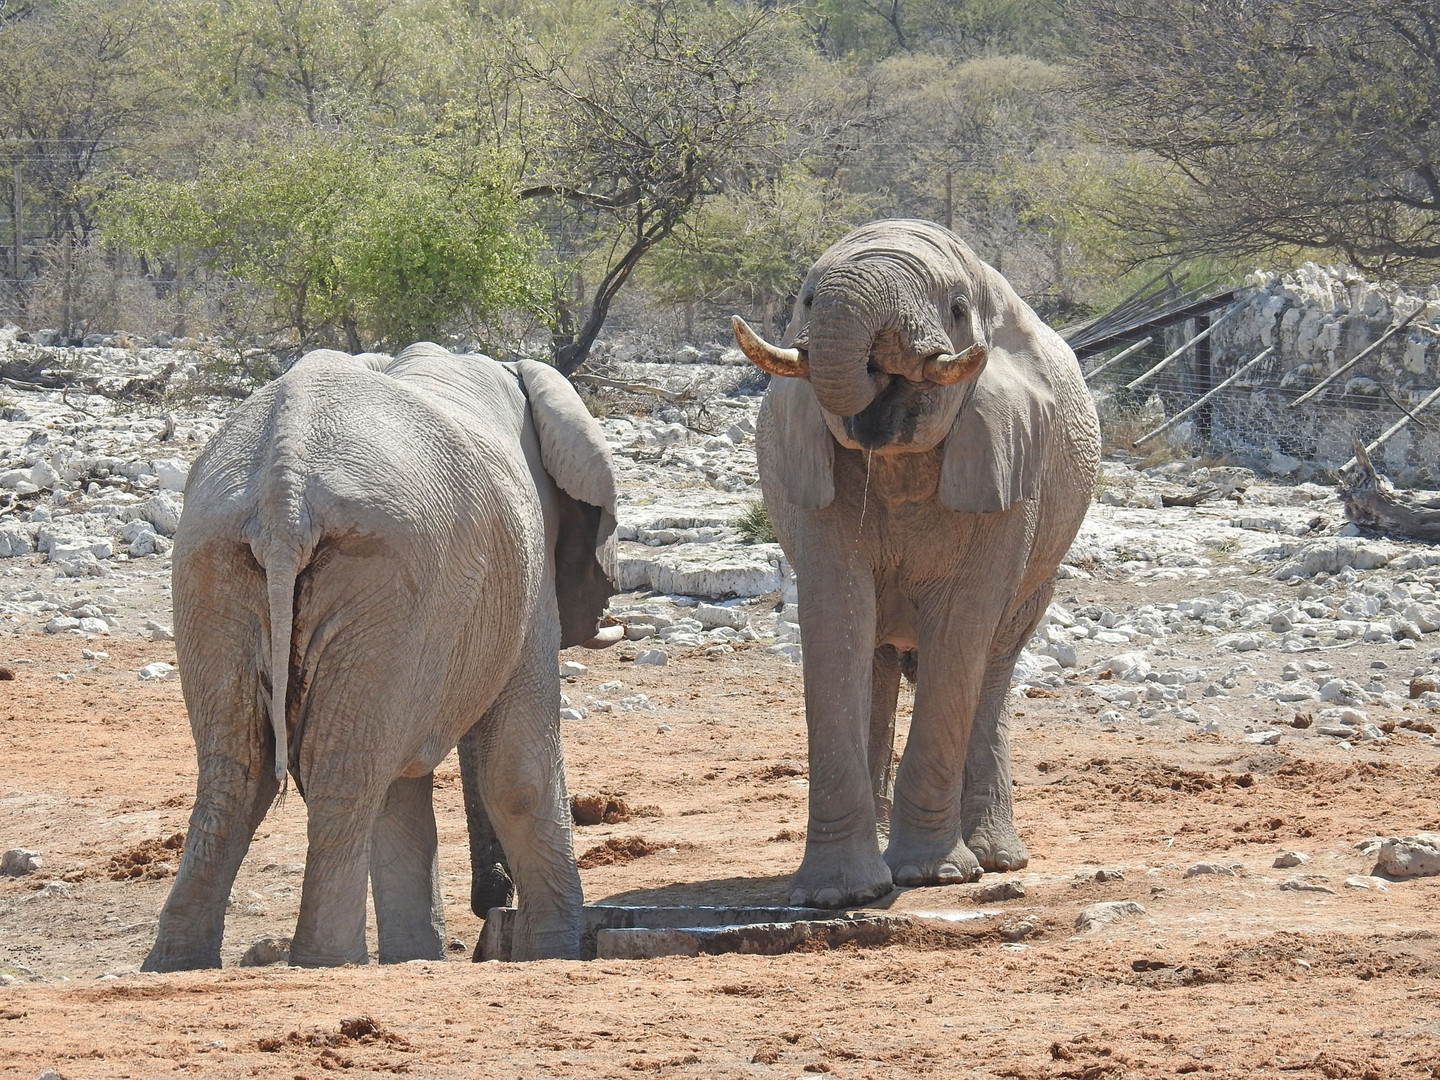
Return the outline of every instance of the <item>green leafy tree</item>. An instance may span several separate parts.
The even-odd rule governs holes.
[[[648,276],[662,301],[726,305],[753,314],[773,328],[782,325],[788,316],[790,300],[806,267],[839,237],[868,216],[863,205],[826,190],[824,184],[801,169],[789,169],[776,178],[745,188],[736,188],[706,202],[670,240],[656,250]]]
[[[27,238],[84,238],[94,226],[92,178],[114,156],[132,148],[160,124],[177,91],[167,71],[163,38],[168,22],[161,7],[141,0],[61,0],[8,11],[0,7],[0,163],[6,180],[20,182]]]
[[[272,325],[292,330],[300,347],[330,342],[341,332],[352,352],[372,343],[395,348],[422,337],[443,340],[456,330],[480,331],[511,309],[536,314],[543,301],[543,278],[535,264],[536,237],[520,224],[512,188],[493,164],[474,160],[457,147],[371,146],[357,140],[304,131],[269,138],[203,167],[195,177],[181,180],[138,180],[119,186],[106,201],[108,238],[139,253],[181,260],[255,287],[267,298]]]

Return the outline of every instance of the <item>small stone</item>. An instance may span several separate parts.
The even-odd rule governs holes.
[[[1427,832],[1404,838],[1388,838],[1381,844],[1375,870],[1391,877],[1405,878],[1440,874],[1440,833]]]
[[[560,666],[559,673],[562,678],[576,678],[587,673],[589,669],[586,665],[572,661],[565,661]]]
[[[1124,875],[1122,871],[1118,869],[1099,869],[1094,876],[1094,880],[1101,883],[1117,881],[1124,881]]]
[[[1416,699],[1428,692],[1440,692],[1440,684],[1435,677],[1428,676],[1417,676],[1409,681],[1409,698]]]
[[[566,707],[559,710],[559,718],[563,721],[573,722],[587,718],[588,712],[584,707]]]
[[[1089,932],[1115,922],[1148,914],[1146,910],[1139,902],[1127,900],[1102,902],[1090,905],[1083,910],[1076,919],[1075,928],[1077,932]]]
[[[164,662],[156,662],[143,666],[137,673],[139,679],[143,681],[151,681],[164,679],[170,676],[177,670],[174,666]]]
[[[167,641],[174,640],[174,633],[172,628],[153,619],[147,619],[145,622],[145,628],[151,632],[151,640],[156,641]]]
[[[975,892],[974,899],[977,903],[989,903],[1022,898],[1026,895],[1025,887],[1019,881],[1007,880],[983,886]]]
[[[41,868],[44,864],[40,853],[32,850],[21,848],[7,850],[0,858],[0,875],[9,876],[23,876]]]
[[[46,633],[55,634],[80,629],[81,619],[65,616],[60,616],[51,619],[45,625],[44,629]]]
[[[289,938],[264,937],[255,942],[246,950],[238,965],[242,967],[257,967],[283,963],[288,964],[291,942]]]
[[[667,666],[669,657],[668,653],[662,649],[655,648],[638,651],[633,662],[637,665]]]
[[[719,627],[727,627],[738,630],[746,627],[749,623],[749,613],[743,608],[701,603],[694,608],[692,616],[707,630]]]
[[[1360,875],[1347,878],[1343,883],[1346,887],[1379,891],[1386,891],[1388,887],[1387,883],[1379,877]]]
[[[673,730],[672,726],[667,723],[661,723],[657,724],[656,729],[657,733],[662,734],[670,734]]]
[[[1292,868],[1301,865],[1310,860],[1310,855],[1297,851],[1286,851],[1278,854],[1272,864],[1273,868]]]
[[[1252,744],[1261,745],[1274,745],[1279,743],[1282,734],[1277,730],[1261,730],[1244,735],[1242,741]]]
[[[1193,865],[1185,871],[1184,877],[1188,878],[1193,876],[1206,875],[1236,876],[1240,864],[1226,865],[1213,862],[1201,862]]]
[[[1319,879],[1311,877],[1291,877],[1280,883],[1279,889],[1285,891],[1291,891],[1312,892],[1335,895],[1336,890],[1323,883],[1323,879]]]
[[[1018,942],[1034,933],[1037,928],[1036,923],[1028,919],[1015,923],[1002,926],[999,932],[1003,940],[1011,943]]]

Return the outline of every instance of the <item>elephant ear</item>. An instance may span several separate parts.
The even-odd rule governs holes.
[[[558,487],[557,541],[554,556],[557,600],[561,626],[561,648],[577,645],[594,637],[608,600],[615,591],[615,484],[610,451],[600,426],[589,413],[569,382],[555,369],[538,361],[520,360],[516,366],[525,390],[545,469]]]
[[[833,467],[835,443],[827,427],[817,398],[809,382],[800,378],[778,378],[771,379],[765,402],[773,432],[774,470],[786,501],[799,508],[816,509],[829,505],[834,499]]]
[[[1049,426],[1053,422],[1055,399],[1048,375],[1048,357],[1043,340],[1036,340],[1033,347],[1014,351],[994,345],[969,397],[960,410],[946,440],[939,489],[940,501],[951,510],[967,513],[1001,512],[1039,492]]]

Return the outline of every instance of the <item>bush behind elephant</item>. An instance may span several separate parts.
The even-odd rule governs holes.
[[[792,883],[791,903],[832,907],[867,902],[899,885],[970,881],[983,871],[1022,868],[1029,859],[1012,820],[1007,697],[1016,658],[1049,604],[1055,572],[1087,509],[1098,459],[1100,430],[1073,352],[1024,303],[1005,279],[945,228],[923,221],[895,220],[868,224],[835,243],[812,267],[801,285],[783,348],[764,341],[736,317],[736,340],[754,363],[773,374],[756,431],[760,479],[776,532],[797,574],[810,764],[810,812],[805,855]],[[915,706],[909,737],[896,773],[893,749],[894,715],[902,666],[915,667]],[[877,828],[889,834],[883,856],[877,844]]]
[[[456,355],[424,342],[393,358],[315,352],[238,407],[192,469],[174,551],[175,628],[183,691],[197,748],[199,779],[184,854],[145,967],[154,971],[219,965],[225,903],[245,851],[287,772],[307,804],[308,853],[292,963],[320,965],[366,962],[366,879],[373,883],[381,962],[441,957],[445,946],[431,790],[433,768],[458,744],[473,831],[493,825],[519,889],[516,958],[577,955],[582,893],[573,855],[559,731],[558,648],[590,638],[609,595],[615,488],[604,436],[565,379],[544,364]]]

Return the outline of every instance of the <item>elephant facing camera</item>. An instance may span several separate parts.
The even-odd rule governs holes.
[[[1014,821],[1010,776],[1009,689],[1016,658],[1051,602],[1054,574],[1085,516],[1098,463],[1101,433],[1075,355],[1000,276],[949,230],[922,220],[889,220],[865,225],[838,241],[809,269],[781,346],[768,342],[736,316],[736,342],[754,364],[772,375],[755,433],[761,484],[775,532],[797,575],[810,765],[809,820],[804,858],[791,883],[791,904],[837,908],[872,901],[895,887],[957,883],[1026,866],[1029,858]],[[895,712],[902,668],[916,680],[912,727],[897,769],[894,755]]]

